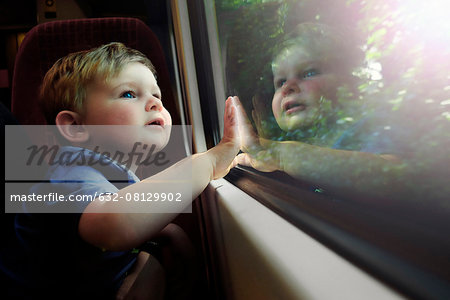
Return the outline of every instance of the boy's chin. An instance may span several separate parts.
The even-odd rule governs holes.
[[[155,153],[162,151],[165,147],[166,147],[167,143],[167,142],[163,144],[150,144],[150,150],[154,151],[152,152]]]
[[[298,130],[304,130],[309,128],[314,125],[314,124],[315,123],[308,120],[303,119],[305,118],[299,119],[301,118],[297,118],[294,120],[289,120],[280,124],[279,125],[282,130],[286,132],[288,132]]]
[[[142,144],[145,145],[143,144],[147,145],[156,151],[160,151],[164,149],[167,145],[169,141],[169,138],[163,138],[165,139],[160,139],[156,140],[152,139],[153,140],[143,141]]]

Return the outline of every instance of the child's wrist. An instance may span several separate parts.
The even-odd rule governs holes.
[[[206,152],[201,153],[197,154],[202,157],[207,161],[208,167],[209,167],[207,171],[209,174],[209,179],[212,180],[213,180],[214,176],[214,173],[216,166],[217,159],[216,158],[215,150],[214,150],[217,146],[206,151]]]

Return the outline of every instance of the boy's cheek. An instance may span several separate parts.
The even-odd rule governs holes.
[[[327,89],[330,84],[330,82],[327,77],[328,76],[322,76],[309,80],[305,80],[303,84],[303,88],[302,91],[308,93],[313,93],[319,91],[323,91]]]
[[[108,124],[117,125],[134,125],[139,118],[138,117],[134,111],[125,109],[117,109],[119,110],[115,110],[108,112],[110,113],[106,116],[108,123]]]
[[[315,79],[316,80],[311,80],[305,83],[303,87],[303,92],[311,95],[315,95],[315,97],[319,98],[322,96],[328,99],[334,99],[336,94],[337,86],[337,79],[333,76],[329,76],[325,75]]]
[[[171,114],[164,108],[163,112],[164,116],[164,118],[166,122],[165,124],[170,126],[171,124],[172,126],[172,121]]]
[[[330,74],[325,77],[323,82],[322,85],[322,89],[327,97],[329,98],[335,96],[339,84],[339,80],[338,77],[333,74]]]
[[[275,117],[277,118],[280,116],[281,112],[281,93],[277,91],[274,95],[272,102],[272,110]]]

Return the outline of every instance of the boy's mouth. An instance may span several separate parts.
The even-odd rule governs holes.
[[[145,124],[145,126],[164,126],[164,120],[161,118],[156,118]]]
[[[302,111],[306,110],[307,107],[308,106],[303,103],[301,103],[294,101],[288,101],[284,103],[283,103],[282,107],[284,112],[288,115],[293,113],[295,112]]]

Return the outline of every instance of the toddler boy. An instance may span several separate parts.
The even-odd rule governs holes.
[[[41,91],[41,103],[48,124],[56,126],[61,136],[70,146],[61,148],[60,155],[70,153],[75,160],[70,164],[59,163],[50,167],[47,183],[35,186],[33,191],[37,193],[50,189],[66,196],[86,195],[97,196],[93,201],[75,203],[78,213],[62,214],[18,214],[16,221],[16,232],[27,269],[15,271],[21,274],[23,291],[32,291],[37,298],[54,296],[62,299],[74,297],[104,299],[134,297],[149,299],[175,298],[183,299],[183,283],[190,283],[191,278],[178,276],[178,283],[163,274],[174,271],[161,268],[160,262],[154,256],[164,260],[167,255],[162,253],[152,255],[134,250],[154,239],[170,240],[179,250],[172,251],[172,255],[191,257],[190,245],[182,230],[170,222],[201,193],[210,180],[222,177],[235,165],[233,161],[239,150],[239,144],[233,98],[227,98],[224,120],[225,127],[223,138],[219,144],[206,152],[195,154],[182,160],[156,175],[140,181],[134,173],[139,165],[138,156],[132,158],[125,167],[113,158],[113,153],[127,154],[137,145],[145,145],[157,152],[165,147],[169,139],[171,128],[171,116],[164,106],[164,98],[158,86],[153,65],[142,53],[118,43],[111,43],[91,50],[74,53],[58,60],[45,76]],[[181,176],[180,174],[189,174],[181,184],[188,185],[192,193],[184,196],[176,211],[170,210],[176,200],[156,201],[152,192],[156,190],[169,197],[176,185],[166,185]],[[176,256],[169,267],[175,269]],[[144,207],[146,213],[137,213]],[[99,163],[87,165],[87,161]],[[64,204],[57,203],[52,209]],[[185,290],[189,288],[189,284],[184,284]]]

